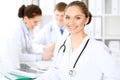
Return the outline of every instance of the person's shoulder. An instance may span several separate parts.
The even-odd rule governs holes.
[[[92,46],[93,48],[93,49],[99,52],[101,49],[101,51],[104,50],[109,52],[109,48],[107,46],[102,40],[90,39],[91,48]]]
[[[105,46],[104,42],[100,40],[97,40],[93,38],[90,38],[90,40],[91,44],[97,47],[104,46]]]

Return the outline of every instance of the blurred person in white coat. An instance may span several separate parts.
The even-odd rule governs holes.
[[[20,25],[17,27],[16,28],[14,32],[13,30],[13,35],[10,35],[12,39],[12,42],[10,42],[11,46],[9,49],[10,52],[13,53],[17,53],[19,54],[20,62],[33,61],[37,61],[39,57],[39,55],[32,51],[32,42],[31,44],[32,40],[31,42],[32,38],[32,30],[33,30],[35,26],[37,26],[41,18],[42,14],[42,12],[40,8],[39,7],[39,6],[32,4],[30,5],[26,5],[28,6],[23,5],[19,8],[18,12],[18,16],[20,19]]]
[[[88,36],[87,35],[84,31],[84,29],[85,25],[89,24],[91,21],[92,16],[87,7],[83,2],[79,1],[73,1],[66,7],[65,12],[65,22],[66,28],[70,33],[70,34],[65,40],[61,41],[56,45],[55,54],[55,55],[52,67],[49,70],[49,71],[44,74],[41,74],[36,80],[75,80],[120,80],[120,75],[116,64],[112,58],[107,47],[103,42],[95,40],[95,39]]]
[[[54,17],[55,19],[51,22],[50,22],[44,26],[43,27],[35,36],[33,40],[33,46],[34,50],[38,51],[38,53],[41,52],[42,61],[43,60],[50,60],[52,58],[55,45],[55,43],[61,39],[64,34],[67,34],[67,31],[63,31],[65,30],[64,21],[64,12],[65,8],[67,5],[67,4],[63,2],[60,2],[56,4],[54,10]]]

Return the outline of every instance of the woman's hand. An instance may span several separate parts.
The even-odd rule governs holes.
[[[44,51],[46,52],[42,53],[41,53],[43,61],[44,60],[50,60],[52,57],[54,52],[55,44],[56,43],[53,43],[49,44],[44,47]]]

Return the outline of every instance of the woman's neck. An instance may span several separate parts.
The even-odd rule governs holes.
[[[87,35],[83,32],[76,34],[71,34],[71,44],[72,52],[77,48],[79,47],[83,40]]]

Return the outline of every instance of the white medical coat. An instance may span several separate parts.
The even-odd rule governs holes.
[[[55,54],[56,54],[55,58],[53,62],[54,63],[52,67],[49,71],[44,74],[43,74],[38,78],[35,80],[120,80],[120,75],[115,63],[109,53],[109,51],[107,47],[101,42],[97,41],[93,39],[90,39],[87,46],[83,52],[76,65],[74,71],[75,69],[75,75],[72,77],[70,77],[69,72],[69,70],[73,69],[73,66],[77,58],[84,46],[89,37],[86,37],[82,42],[80,46],[72,53],[71,48],[71,44],[70,37],[68,37],[66,43],[65,42],[66,48],[65,53],[63,53],[63,49],[62,48],[58,54],[59,47],[63,44],[63,41],[58,44],[58,48],[56,48]]]
[[[53,21],[44,26],[43,27],[39,32],[35,34],[33,39],[32,42],[34,44],[32,44],[34,51],[35,51],[39,53],[39,52],[43,52],[44,50],[43,49],[44,45],[51,44],[49,43],[55,42],[55,43],[60,40],[61,40],[61,38],[67,37],[65,36],[69,34],[67,30],[65,28],[65,32],[64,30],[63,34],[61,34],[60,29],[60,27],[58,26],[56,21]],[[64,26],[63,27],[64,29]]]
[[[23,21],[21,19],[20,22],[20,26],[16,28],[14,32],[13,33],[15,34],[11,35],[12,41],[10,44],[11,44],[11,48],[10,46],[9,50],[12,54],[13,52],[19,55],[20,62],[32,61],[36,61],[37,59],[37,55],[33,52],[32,48],[32,44],[31,41],[32,43],[31,39],[32,41],[31,37],[32,39],[31,35],[32,37],[32,32],[26,28],[26,27]]]

